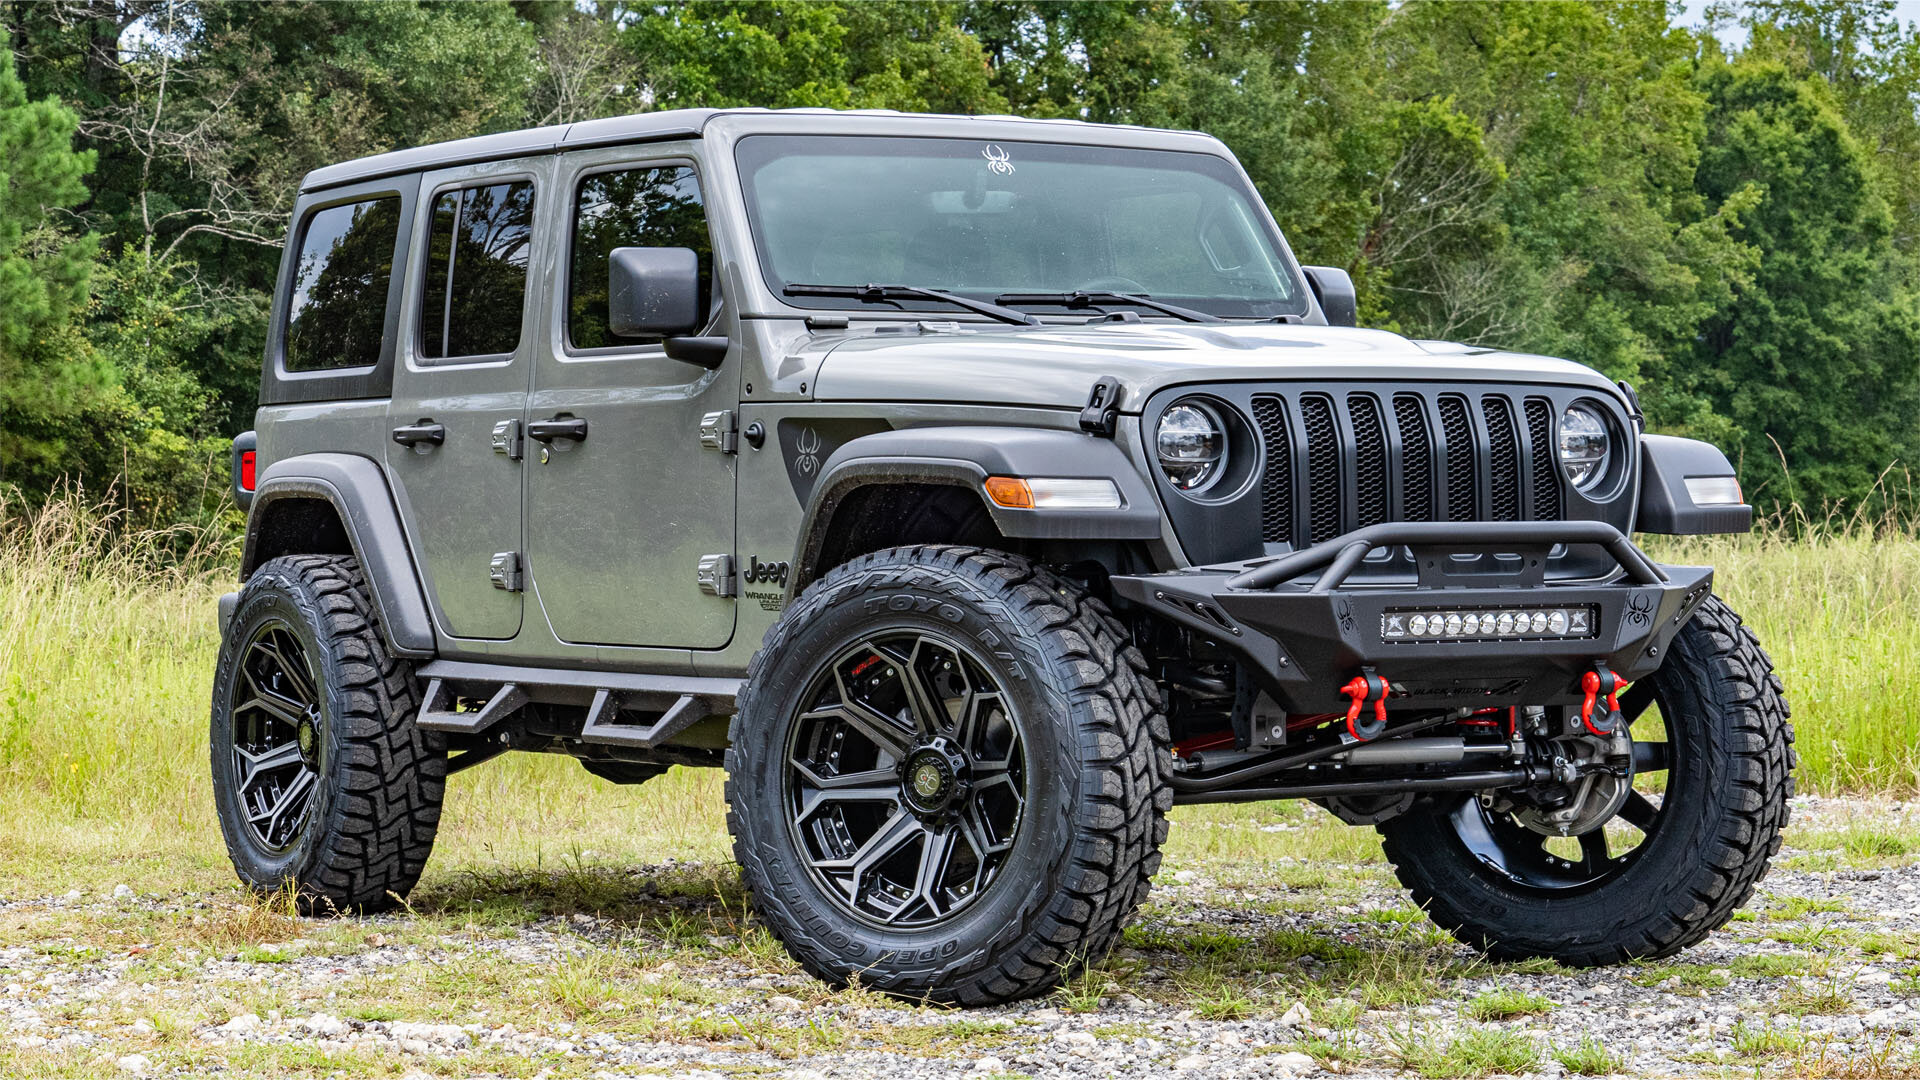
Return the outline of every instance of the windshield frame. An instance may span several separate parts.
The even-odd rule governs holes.
[[[1264,315],[1218,314],[1226,322],[1311,321],[1319,309],[1307,278],[1265,202],[1237,160],[1230,155],[1197,148],[1151,147],[1119,142],[1110,143],[994,136],[990,139],[972,136],[908,132],[857,132],[756,131],[742,134],[734,142],[731,156],[740,203],[761,281],[768,294],[783,306],[803,312],[827,311],[857,313],[867,318],[919,318],[931,313],[971,321],[978,317],[931,300],[890,299],[891,309],[846,299],[786,295],[785,287],[794,284],[864,285],[875,284],[929,287],[927,282],[790,282],[780,277],[774,268],[759,200],[753,188],[753,171],[760,162],[747,160],[754,140],[914,140],[964,144],[989,141],[1006,147],[1035,146],[1079,148],[1090,151],[1108,150],[1123,154],[1161,154],[1210,159],[1221,171],[1198,170],[1235,190],[1246,201],[1249,218],[1268,244],[1291,295],[1291,307]],[[1088,320],[1088,309],[1043,305],[1021,306],[1040,318],[1082,323]],[[944,290],[989,303],[1008,290]],[[1111,310],[1130,310],[1144,319],[1173,319],[1160,313],[1128,305],[1115,305]],[[1205,298],[1154,296],[1168,302],[1194,307]],[[1105,312],[1095,310],[1091,317],[1100,319]]]

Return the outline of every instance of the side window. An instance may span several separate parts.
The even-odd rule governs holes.
[[[421,317],[421,355],[430,358],[495,355],[514,352],[519,344],[532,232],[534,193],[532,182],[520,181],[444,192],[435,200],[431,219]]]
[[[387,196],[323,209],[309,215],[301,230],[283,349],[283,365],[288,372],[370,367],[379,361],[400,211],[399,197]]]
[[[583,178],[577,191],[573,221],[568,304],[568,334],[573,348],[582,349],[658,342],[660,338],[616,336],[608,330],[608,254],[617,247],[684,247],[693,249],[699,257],[702,308],[710,307],[712,268],[711,244],[696,174],[690,166],[672,166],[599,173]]]

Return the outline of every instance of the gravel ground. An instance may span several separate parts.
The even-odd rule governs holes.
[[[1541,965],[1491,967],[1420,920],[1377,863],[1347,865],[1283,859],[1226,874],[1203,863],[1171,868],[1117,956],[1057,996],[1009,1007],[962,1012],[905,1007],[862,992],[833,993],[794,970],[732,897],[688,889],[686,866],[621,871],[616,914],[584,896],[565,911],[529,909],[525,918],[460,919],[457,904],[482,905],[486,884],[430,913],[349,920],[288,920],[222,895],[143,896],[129,889],[0,900],[0,1075],[788,1076],[1281,1076],[1612,1072],[1653,1076],[1759,1074],[1890,1076],[1920,1074],[1909,1044],[1920,1023],[1920,864],[1907,853],[1917,820],[1906,806],[1799,799],[1795,840],[1746,912],[1707,942],[1664,964],[1578,972]]]

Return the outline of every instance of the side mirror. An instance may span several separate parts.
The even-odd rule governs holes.
[[[1329,325],[1351,327],[1357,326],[1357,295],[1349,274],[1344,269],[1322,266],[1302,266],[1303,271]]]
[[[691,248],[623,247],[611,251],[608,264],[609,330],[619,336],[677,336],[699,329],[707,319],[699,301],[699,259]]]

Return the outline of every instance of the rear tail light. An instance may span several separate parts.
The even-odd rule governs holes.
[[[234,438],[232,448],[232,483],[234,499],[243,510],[249,507],[257,485],[257,437],[255,432],[247,430]]]

